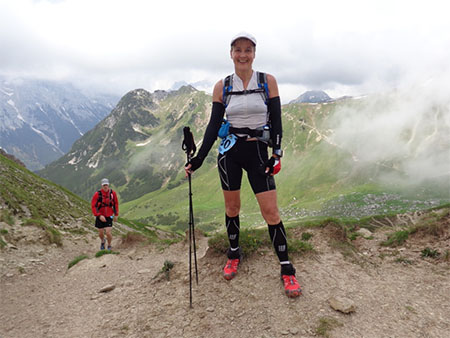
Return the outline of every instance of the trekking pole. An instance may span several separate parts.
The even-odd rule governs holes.
[[[191,175],[192,174],[188,173],[189,189],[189,274],[190,296],[190,308],[192,308],[192,244],[193,246],[195,266],[196,282],[198,286],[198,275],[197,262],[196,251],[194,221],[193,209],[192,196]],[[187,161],[189,164],[192,157],[196,151],[196,148],[192,133],[189,127],[184,127],[183,130],[184,135],[184,139],[182,144],[182,148],[186,153],[187,157]]]

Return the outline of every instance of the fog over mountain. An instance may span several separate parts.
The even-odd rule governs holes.
[[[417,183],[427,179],[447,177],[450,181],[450,97],[447,91],[449,82],[441,82],[445,77],[435,78],[414,86],[401,88],[395,91],[378,95],[374,95],[365,99],[365,104],[352,108],[347,107],[336,112],[334,119],[331,123],[335,125],[331,139],[342,148],[350,152],[357,163],[377,162],[382,165],[391,166],[404,174],[407,181]]]

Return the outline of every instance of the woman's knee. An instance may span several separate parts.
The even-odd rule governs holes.
[[[225,210],[227,215],[230,217],[234,217],[238,215],[239,215],[241,203],[240,198],[240,192],[238,191],[233,191],[227,192],[229,191],[224,191]]]
[[[267,208],[269,209],[262,210],[262,215],[266,222],[270,225],[274,225],[279,223],[280,221],[280,217],[279,213],[278,208]]]
[[[240,209],[240,205],[236,204],[232,204],[234,205],[225,205],[226,213],[229,217],[235,217],[239,215]]]

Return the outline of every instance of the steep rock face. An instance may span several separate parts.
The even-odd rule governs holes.
[[[318,91],[312,90],[314,91],[307,91],[294,100],[288,103],[321,103],[330,101],[332,99],[323,91]]]
[[[35,170],[41,168],[46,164],[58,158],[68,151],[74,142],[109,113],[118,99],[113,96],[100,94],[96,95],[88,95],[83,93],[70,84],[33,80],[8,80],[0,78],[0,146],[24,162],[28,168]]]

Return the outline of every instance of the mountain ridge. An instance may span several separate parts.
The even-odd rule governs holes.
[[[151,93],[143,89],[133,90],[125,94],[110,114],[93,129],[75,143],[70,151],[58,160],[40,171],[40,174],[68,187],[73,190],[84,198],[89,199],[92,186],[96,186],[103,176],[108,176],[114,183],[122,198],[126,200],[139,197],[143,193],[152,191],[159,188],[171,177],[177,174],[178,165],[182,165],[181,141],[179,139],[182,130],[177,128],[187,119],[193,122],[197,117],[185,113],[197,109],[205,121],[208,108],[210,105],[204,93],[198,91],[191,86],[185,86],[176,91],[171,92],[159,91]],[[81,180],[82,184],[75,183]],[[175,153],[179,154],[173,158]],[[174,165],[173,160],[178,164]]]
[[[0,145],[9,153],[14,155],[26,164],[32,170],[40,169],[46,164],[57,159],[68,151],[73,143],[77,139],[90,129],[104,117],[109,114],[117,98],[108,94],[86,94],[69,83],[39,80],[8,79],[0,77]]]

